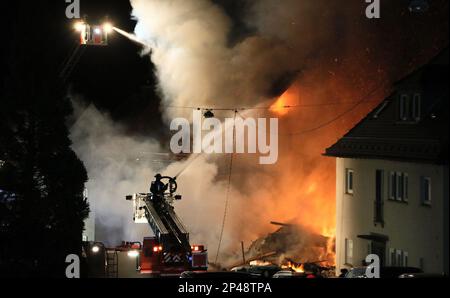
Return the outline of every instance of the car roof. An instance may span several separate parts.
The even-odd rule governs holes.
[[[198,272],[186,271],[188,272],[183,272],[180,277],[193,278],[250,278],[254,276],[254,275],[244,272],[225,271],[221,272],[212,272],[208,271],[202,272]]]
[[[290,271],[285,270],[281,271],[279,271],[275,274],[291,274],[294,272]]]

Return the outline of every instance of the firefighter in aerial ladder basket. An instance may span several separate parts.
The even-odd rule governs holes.
[[[183,198],[179,195],[175,195],[178,187],[176,181],[177,177],[162,176],[161,174],[155,175],[155,180],[151,182],[150,190],[151,196],[150,194],[150,199],[154,202],[155,206],[159,208],[164,209],[168,212],[168,208],[173,208],[172,204],[173,200],[180,200]],[[163,180],[167,180],[168,182],[164,184]]]
[[[163,178],[161,174],[156,174],[155,177],[155,181],[151,181],[150,191],[152,194],[153,200],[158,203],[163,203],[164,199],[164,194],[167,189],[168,189],[168,185],[163,183],[161,180]]]
[[[92,24],[87,23],[86,18],[85,19],[77,21],[74,25],[75,30],[79,32],[79,40],[80,45],[85,46],[108,46],[108,39],[109,35],[113,33],[114,29],[113,25],[107,20],[102,24],[90,25]]]
[[[168,187],[169,186],[165,184],[160,180],[163,178],[161,174],[156,174],[154,178],[155,178],[155,181],[152,181],[150,189],[150,191],[153,195],[162,196],[163,196]]]

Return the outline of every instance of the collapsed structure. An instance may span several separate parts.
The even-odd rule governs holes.
[[[310,231],[298,225],[272,222],[272,224],[282,226],[274,232],[266,235],[255,240],[243,254],[243,262],[235,264],[234,267],[247,264],[254,265],[276,265],[282,268],[293,270],[299,272],[309,271],[323,275],[331,274],[334,269],[334,239]]]

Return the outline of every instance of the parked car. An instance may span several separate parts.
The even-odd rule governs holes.
[[[345,278],[366,278],[366,267],[356,267],[348,270],[344,277]]]
[[[399,278],[437,278],[447,278],[449,277],[444,274],[440,274],[426,273],[407,273],[399,276]]]
[[[236,272],[246,272],[254,275],[258,275],[259,277],[266,278],[270,278],[276,273],[280,271],[282,269],[278,266],[274,265],[269,265],[265,266],[246,266],[236,267],[232,269],[231,270],[231,271]]]
[[[411,267],[381,267],[380,270],[380,278],[399,278],[401,275],[406,274],[414,274],[423,273],[422,269]],[[345,278],[367,278],[366,273],[366,271],[367,267],[357,267],[350,269],[345,276]]]
[[[274,278],[313,278],[317,278],[319,277],[313,274],[303,273],[287,270],[283,270],[285,271],[280,271],[274,274],[273,277]]]
[[[268,266],[250,266],[248,270],[249,273],[258,275],[261,277],[266,278],[270,278],[275,274],[281,270],[282,269],[278,266],[272,265]]]
[[[181,274],[180,278],[188,278],[209,279],[241,279],[256,278],[260,276],[253,274],[246,272],[234,272],[230,271],[216,272],[210,272],[206,271],[202,272],[186,271]]]

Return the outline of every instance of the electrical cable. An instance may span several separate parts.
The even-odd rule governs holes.
[[[295,136],[314,132],[330,125],[336,121],[340,119],[349,113],[355,110],[357,107],[366,102],[371,102],[366,100],[378,91],[388,85],[386,84],[382,84],[373,89],[359,101],[354,105],[352,107],[340,114],[328,121],[321,124],[316,127],[309,129],[297,132],[292,133],[278,134],[280,135]]]
[[[286,105],[278,107],[271,106],[261,107],[244,107],[236,108],[216,107],[218,108],[212,107],[206,107],[184,106],[163,106],[163,108],[170,109],[190,109],[194,110],[217,111],[232,111],[259,110],[275,110],[288,109],[299,108],[318,107],[349,104],[354,104],[359,102],[328,102],[330,103],[308,104],[290,105]]]
[[[230,157],[229,170],[228,182],[227,189],[223,218],[221,230],[219,238],[217,251],[214,264],[215,263],[216,265],[220,254],[220,250],[223,237],[223,232],[224,232],[227,214],[228,207],[229,203],[229,198],[231,187],[232,169],[233,167],[234,153],[231,153]],[[233,140],[237,139],[236,138],[236,130],[234,124],[233,126]],[[239,111],[235,110],[234,121],[236,120],[236,115],[237,117],[238,112]]]

